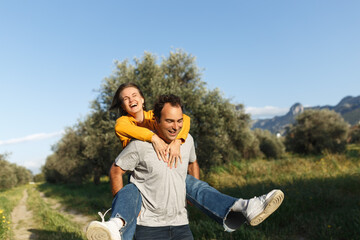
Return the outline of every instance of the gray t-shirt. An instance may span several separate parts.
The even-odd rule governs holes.
[[[115,160],[115,164],[125,170],[133,171],[130,181],[135,184],[141,193],[142,197],[142,205],[140,214],[137,220],[138,225],[154,227],[165,226],[178,226],[188,224],[186,205],[186,185],[185,183],[189,162],[194,162],[196,158],[194,143],[192,136],[189,134],[185,142],[180,148],[182,160],[182,164],[178,164],[177,168],[170,169],[165,162],[159,160],[151,143],[136,140],[131,142],[120,154]]]

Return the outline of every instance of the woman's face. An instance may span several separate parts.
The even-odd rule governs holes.
[[[137,88],[133,87],[127,87],[121,91],[120,96],[122,102],[122,106],[123,108],[128,114],[133,115],[134,115],[140,111],[143,111],[143,107],[144,99],[141,95]]]

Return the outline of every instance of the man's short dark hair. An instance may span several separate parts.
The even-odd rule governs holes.
[[[153,111],[154,115],[157,120],[160,120],[161,116],[161,112],[163,108],[166,103],[170,103],[172,105],[170,106],[177,107],[175,106],[181,107],[182,111],[183,110],[183,106],[180,97],[177,96],[173,94],[163,94],[165,95],[160,95],[154,105],[154,107]]]

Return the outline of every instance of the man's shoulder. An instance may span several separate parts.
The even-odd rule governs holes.
[[[189,132],[188,135],[186,139],[187,140],[189,140],[193,142],[194,140],[191,134]]]
[[[189,146],[194,145],[194,140],[190,133],[189,133],[184,144],[182,145],[186,145]]]
[[[149,146],[152,147],[152,143],[148,142],[135,139],[132,139],[128,145],[127,147],[132,146],[132,148],[147,147]]]

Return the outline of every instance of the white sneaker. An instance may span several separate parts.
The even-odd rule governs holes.
[[[88,226],[86,231],[86,235],[88,239],[89,240],[121,240],[120,232],[120,229],[117,223],[112,219],[108,221],[104,221],[104,216],[106,213],[103,216],[99,211],[99,215],[100,215],[102,219],[102,222],[98,221],[92,221]]]
[[[257,197],[251,198],[248,203],[246,209],[243,213],[246,218],[248,222],[251,226],[255,226],[261,223],[276,210],[281,204],[284,198],[284,193],[280,190],[273,190],[267,194]]]

